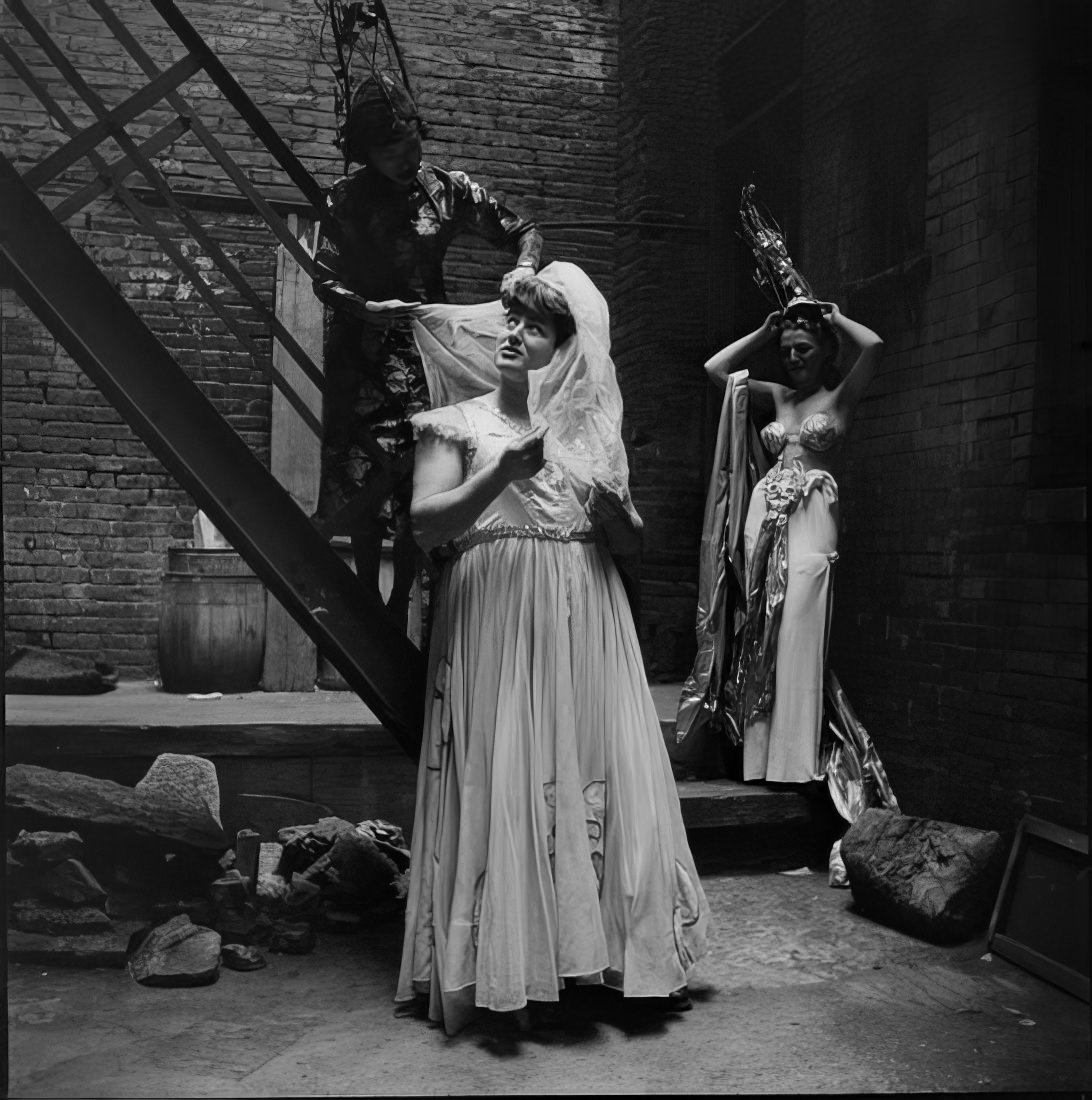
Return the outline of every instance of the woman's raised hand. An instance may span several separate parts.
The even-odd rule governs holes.
[[[544,454],[544,436],[548,429],[547,425],[540,425],[518,439],[508,444],[499,456],[498,463],[500,471],[507,481],[521,480],[532,477],[542,469],[545,463]]]
[[[779,334],[783,313],[780,311],[774,311],[767,316],[760,330],[768,337],[772,337]]]
[[[831,322],[835,323],[843,318],[843,316],[837,304],[832,302],[820,302],[819,304],[823,313],[826,314]]]
[[[596,481],[590,493],[587,508],[588,515],[595,524],[602,525],[609,524],[627,518],[627,512],[624,500],[616,488],[600,481]]]

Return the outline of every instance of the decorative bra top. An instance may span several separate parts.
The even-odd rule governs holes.
[[[782,422],[774,421],[766,425],[760,433],[763,444],[772,454],[779,454],[788,443],[798,443],[806,449],[817,452],[827,451],[843,441],[845,433],[841,425],[833,415],[825,412],[816,412],[804,418],[798,434],[789,434]]]

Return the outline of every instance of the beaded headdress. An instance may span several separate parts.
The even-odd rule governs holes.
[[[761,292],[782,311],[784,319],[804,323],[806,327],[819,324],[823,318],[822,311],[809,283],[794,264],[788,252],[783,232],[768,211],[760,210],[755,199],[755,185],[749,184],[743,187],[740,209],[743,238],[750,247],[756,262],[754,279]]]

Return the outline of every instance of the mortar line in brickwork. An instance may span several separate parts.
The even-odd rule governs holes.
[[[151,0],[152,5],[187,49],[202,57],[205,70],[226,98],[278,162],[303,195],[321,215],[325,210],[325,195],[318,183],[270,124],[236,80],[171,0]],[[340,241],[340,227],[323,217],[324,227],[328,235]]]
[[[260,351],[246,335],[219,301],[198,270],[173,244],[155,220],[147,215],[139,202],[120,181],[115,188],[115,194],[123,202],[139,225],[160,244],[164,251],[191,281],[204,301],[254,359],[256,364],[261,362]],[[312,430],[320,435],[321,429],[313,414],[296,392],[274,368],[270,367],[272,381]],[[45,88],[32,77],[28,85],[50,113],[70,135],[79,131],[77,124],[70,119]],[[104,159],[92,148],[85,155],[100,174],[108,172],[109,167]],[[0,37],[0,52],[7,54],[6,43]]]
[[[241,171],[227,151],[205,125],[191,105],[176,89],[167,94],[166,100],[179,114],[189,120],[190,128],[240,191],[247,197],[278,238],[309,277],[313,277],[315,273],[312,257],[289,230],[283,221]],[[88,0],[108,28],[139,65],[148,77],[154,79],[160,74],[160,70],[104,0]],[[308,201],[307,208],[315,218],[319,216]]]
[[[176,217],[211,257],[228,280],[259,314],[313,385],[321,389],[323,385],[322,372],[258,295],[215,241],[174,197],[167,182],[124,130],[111,126],[112,136],[119,146],[137,165],[140,171],[160,194]],[[22,11],[22,21],[63,77],[103,124],[111,123],[114,114],[64,55],[42,27],[18,0],[13,0]],[[321,435],[321,426],[290,384],[270,365],[271,379],[316,434]],[[263,362],[256,349],[240,330],[228,325],[254,357],[256,365]],[[127,103],[143,96],[163,81],[154,81]],[[192,267],[191,277],[200,292],[200,285],[208,286]],[[166,237],[153,229],[153,236],[166,248]],[[94,155],[97,167],[101,172],[106,164],[101,157]],[[209,287],[209,296],[201,295],[208,301],[215,293]],[[177,65],[167,72],[174,73]],[[86,155],[93,156],[93,148]]]

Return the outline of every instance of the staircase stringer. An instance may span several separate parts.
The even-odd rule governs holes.
[[[0,239],[0,253],[8,279],[27,304],[172,475],[185,488],[298,623],[335,664],[352,687],[411,756],[419,754],[424,658],[390,617],[378,595],[363,586],[304,513],[203,394],[103,274],[0,153],[0,203],[7,225]]]

